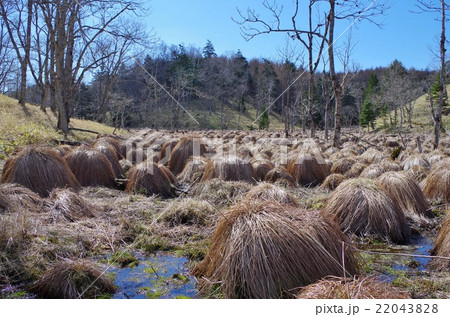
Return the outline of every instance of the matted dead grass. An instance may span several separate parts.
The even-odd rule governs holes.
[[[64,259],[54,264],[52,268],[45,272],[42,278],[30,287],[30,291],[36,294],[41,298],[58,299],[94,298],[101,295],[110,294],[114,293],[115,289],[114,285],[97,265],[89,260],[83,259],[74,260]]]
[[[205,200],[215,206],[217,205],[221,206],[234,204],[241,200],[246,193],[250,190],[252,186],[246,182],[239,182],[225,181],[218,179],[212,179],[205,182],[198,183],[193,187],[191,192],[193,197],[201,200]]]
[[[347,179],[344,175],[340,174],[333,173],[333,174],[328,175],[322,184],[321,187],[325,189],[333,190],[337,188],[341,183]]]
[[[254,187],[245,195],[243,199],[249,201],[264,201],[275,202],[283,204],[288,204],[297,205],[295,198],[288,192],[284,189],[276,185],[268,183],[261,183]]]
[[[255,202],[243,201],[229,209],[220,220],[212,238],[212,245],[204,260],[192,271],[195,275],[206,278],[210,282],[219,283],[221,291],[226,298],[277,298],[290,297],[290,291],[296,287],[305,286],[328,275],[343,275],[341,241],[348,242],[347,238],[340,230],[334,221],[323,217],[315,212],[311,212],[289,205],[282,205],[270,202]],[[347,248],[344,253],[346,274],[351,275],[357,273],[357,262],[351,250]]]
[[[323,181],[329,174],[329,167],[324,160],[320,161],[310,154],[300,154],[293,158],[292,158],[288,165],[287,170],[295,179],[297,183],[303,186],[315,186],[320,185]]]
[[[206,147],[202,140],[201,140],[200,136],[190,136],[186,137],[183,137],[172,150],[169,160],[167,165],[174,175],[177,175],[182,172],[186,164],[192,156],[203,156],[207,151]]]
[[[284,167],[280,166],[278,166],[271,170],[267,173],[264,179],[264,181],[272,183],[279,183],[281,182],[286,184],[291,187],[296,187],[297,183],[295,179]]]
[[[48,213],[48,221],[55,223],[62,221],[74,222],[86,218],[91,218],[95,217],[95,208],[92,206],[79,195],[68,189],[56,189],[51,192],[49,196],[45,201],[45,207]]]
[[[310,285],[302,289],[296,296],[297,299],[409,299],[410,297],[408,293],[393,286],[386,282],[380,281],[378,277],[374,276],[361,277],[350,278],[334,277],[328,277],[316,283]]]
[[[216,210],[211,204],[206,201],[192,198],[182,198],[170,202],[163,210],[161,213],[162,215],[159,219],[167,223],[171,226],[182,225],[196,225],[201,226],[206,224],[211,221],[215,218]]]
[[[2,208],[2,199],[2,195],[6,195],[7,197],[6,203],[9,201],[10,208],[12,204],[17,211],[38,212],[43,212],[43,200],[38,194],[27,188],[18,184],[10,183],[0,185],[0,208]]]

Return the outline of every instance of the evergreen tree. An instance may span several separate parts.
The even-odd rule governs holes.
[[[266,106],[263,106],[262,111],[263,111],[260,117],[259,122],[259,130],[268,129],[269,125],[269,117],[268,112]]]
[[[436,75],[436,78],[431,87],[431,94],[433,99],[433,103],[436,104],[440,103],[439,102],[439,97],[440,77],[440,73],[439,71]],[[443,93],[444,102],[443,109],[447,108],[448,104],[448,97],[446,87],[446,78],[444,75],[444,95]]]
[[[375,106],[373,103],[373,96],[377,93],[379,81],[375,73],[370,73],[369,80],[367,86],[363,94],[363,98],[364,96],[360,117],[360,125],[363,127],[370,127],[374,128],[374,121],[376,118],[376,111]]]
[[[207,42],[203,50],[203,56],[206,60],[208,58],[217,57],[217,55],[215,51],[215,49],[211,41],[209,40],[207,40]]]

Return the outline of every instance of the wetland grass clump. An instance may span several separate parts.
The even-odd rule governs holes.
[[[63,259],[54,264],[53,267],[46,271],[40,280],[36,282],[30,287],[29,291],[41,298],[56,299],[96,298],[107,294],[112,294],[116,291],[113,283],[99,268],[96,264],[88,260],[82,259],[75,260]]]
[[[284,167],[280,166],[278,166],[269,171],[266,175],[264,179],[264,181],[272,183],[282,183],[286,184],[290,187],[296,187],[297,183],[295,179]]]
[[[95,218],[94,207],[88,203],[79,195],[68,189],[54,189],[50,194],[48,198],[45,202],[45,206],[48,211],[49,215],[49,220],[53,223],[57,223],[61,221],[66,222],[74,222],[80,220],[84,218]]]
[[[54,188],[71,188],[77,191],[80,186],[71,170],[67,164],[56,150],[50,148],[29,146],[24,148],[6,161],[2,174],[1,183],[15,183],[28,188],[42,197],[47,197]]]
[[[347,179],[344,175],[334,173],[327,176],[321,186],[321,187],[325,189],[332,190],[336,189],[341,183]]]
[[[427,198],[435,200],[441,200],[448,206],[450,202],[450,161],[441,161],[435,165],[426,178],[424,182],[423,192]]]
[[[163,197],[172,197],[174,194],[174,189],[167,176],[155,163],[145,162],[132,167],[129,173],[129,177],[125,191],[131,193],[149,195],[159,195]]]
[[[345,266],[348,276],[354,275],[357,271],[357,262],[352,251],[348,249],[342,252],[342,241],[349,243],[347,238],[332,219],[326,218],[317,213],[301,209],[291,205],[282,205],[271,202],[253,202],[245,200],[233,206],[220,219],[212,238],[212,244],[204,260],[194,268],[193,274],[220,285],[220,290],[226,298],[280,298],[291,297],[292,289],[310,284],[328,275],[343,275],[342,261],[341,254],[345,254]],[[208,286],[207,282],[204,287]]]
[[[372,276],[364,277],[360,276],[353,279],[338,277],[328,277],[318,282],[305,287],[296,296],[297,299],[409,299],[410,297],[407,292],[394,287],[386,282],[380,281],[378,277]]]
[[[391,242],[403,244],[408,243],[411,233],[404,213],[401,208],[376,185],[375,182],[369,179],[358,178],[347,180],[340,184],[333,193],[325,205],[323,212],[337,219],[343,232],[355,234],[359,236],[377,236],[383,239]]]
[[[116,187],[115,179],[116,177],[115,173],[107,157],[101,152],[95,149],[82,146],[66,154],[64,158],[67,162],[70,168],[80,184],[83,186],[102,186],[112,188]]]
[[[430,209],[427,201],[420,187],[414,179],[404,172],[387,172],[378,177],[375,182],[379,187],[383,189],[388,196],[393,200],[395,204],[401,207],[406,214],[428,217],[432,217],[433,215]]]
[[[310,154],[299,154],[290,161],[288,165],[287,170],[294,178],[297,182],[299,184],[303,186],[315,186],[320,185],[329,174],[329,166],[324,162],[326,161],[320,162],[315,157]]]
[[[284,189],[278,186],[268,183],[261,183],[251,189],[244,197],[245,200],[250,201],[263,201],[276,202],[282,204],[286,204],[297,205],[295,198]]]
[[[198,156],[192,156],[186,164],[183,170],[177,177],[178,180],[183,183],[193,183],[199,181],[202,177],[206,166],[208,162],[208,159]]]
[[[207,151],[205,144],[203,144],[200,137],[191,136],[181,138],[172,151],[167,165],[172,172],[175,176],[182,172],[186,164],[192,156],[203,156]]]
[[[234,204],[240,200],[251,188],[250,183],[244,182],[224,181],[220,179],[212,179],[207,181],[196,184],[192,189],[192,194],[196,199],[205,200],[215,206],[218,205],[222,206]]]
[[[17,210],[29,212],[43,212],[42,203],[43,203],[42,199],[38,194],[27,188],[18,184],[12,183],[8,183],[0,185],[0,209],[2,209],[2,197],[6,196],[7,198],[6,202],[10,201],[10,205],[14,206]]]
[[[446,216],[441,226],[439,233],[432,250],[431,249],[431,254],[437,256],[450,258],[450,211],[448,211]],[[446,271],[450,270],[450,260],[446,259],[434,258],[430,263],[430,267],[435,270],[442,271]]]
[[[255,183],[255,175],[253,167],[251,163],[243,159],[236,156],[232,156],[226,155],[227,156],[213,158],[209,161],[205,167],[205,171],[201,180],[202,182],[210,180],[216,178],[226,181],[241,181],[251,183]]]
[[[171,226],[182,225],[196,225],[200,226],[205,225],[208,221],[215,214],[215,210],[213,206],[209,203],[205,201],[191,198],[184,198],[182,199],[174,200],[167,205],[163,211],[160,220],[161,220],[167,223]]]

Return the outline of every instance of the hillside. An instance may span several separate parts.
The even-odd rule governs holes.
[[[26,104],[26,111],[19,105],[17,100],[0,94],[0,159],[4,159],[8,154],[14,151],[17,147],[29,144],[42,143],[47,143],[55,140],[59,140],[63,139],[63,135],[55,130],[57,119],[51,111],[44,113],[37,106]],[[111,134],[114,129],[105,125],[90,121],[74,119],[72,119],[69,127],[91,130],[106,134]],[[90,133],[74,131],[69,134],[68,139],[72,141],[88,141],[94,139],[97,135]],[[118,134],[123,134],[123,131],[119,131]]]
[[[244,112],[240,115],[239,111],[232,107],[224,106],[223,111],[223,119],[220,106],[213,107],[211,113],[205,105],[193,102],[184,109],[179,109],[179,127],[182,129],[222,129],[222,119],[224,128],[228,130],[248,130],[251,126],[258,130],[258,116],[257,109],[250,105],[246,104]],[[160,108],[143,120],[146,127],[153,127],[168,129],[173,129],[173,125],[174,109]],[[271,111],[269,118],[269,130],[280,130],[284,129],[284,125],[282,117],[278,114]],[[194,117],[198,124],[191,118]]]
[[[413,110],[412,121],[413,131],[422,132],[432,131],[433,127],[433,122],[430,113],[429,103],[428,98],[426,93],[413,102]],[[443,124],[446,130],[450,129],[450,117],[449,106],[446,113],[444,110],[442,120]],[[383,118],[378,118],[376,122],[377,127],[383,127]],[[450,91],[450,85],[447,86],[447,91]]]

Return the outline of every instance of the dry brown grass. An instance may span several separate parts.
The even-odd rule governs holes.
[[[203,156],[207,151],[206,147],[199,136],[190,136],[188,137],[183,137],[177,144],[172,151],[168,162],[168,166],[174,175],[177,175],[182,172],[186,164],[192,156]]]
[[[31,292],[37,294],[40,298],[59,299],[94,298],[100,295],[111,294],[115,292],[115,286],[103,273],[96,264],[88,260],[73,260],[65,259],[58,262],[50,269],[46,272],[42,278],[30,287]]]
[[[288,204],[297,205],[295,198],[284,189],[278,186],[268,183],[261,183],[254,187],[245,195],[244,199],[248,201],[264,201],[275,202],[283,204]]]
[[[178,180],[183,183],[192,183],[198,181],[202,178],[204,170],[209,160],[203,157],[195,156],[196,157],[191,157],[191,158],[186,164],[184,169],[183,170],[177,177]]]
[[[384,159],[388,157],[383,153],[373,148],[371,148],[367,150],[364,153],[360,155],[360,158],[366,161],[370,164],[381,162]]]
[[[316,283],[310,285],[302,289],[296,296],[297,299],[409,299],[410,297],[407,292],[396,288],[386,282],[380,281],[378,277],[374,276],[370,276],[366,277],[356,277],[353,279],[338,277],[328,277]]]
[[[337,188],[341,183],[347,179],[344,175],[340,174],[336,174],[335,173],[328,175],[322,184],[321,187],[325,189],[333,190]]]
[[[269,171],[264,179],[264,181],[274,183],[283,182],[287,184],[288,186],[292,187],[296,187],[297,183],[294,177],[290,174],[288,172],[285,167],[279,166]]]
[[[211,179],[211,180],[204,182],[199,183],[194,186],[192,190],[192,195],[196,198],[202,200],[206,200],[214,206],[219,205],[219,206],[235,204],[250,190],[251,186],[248,182],[243,182],[225,181],[218,179]]]
[[[432,255],[450,258],[450,212],[448,212],[441,226],[437,239],[431,252]],[[446,271],[450,270],[450,259],[444,259],[434,258],[430,263],[430,265],[433,270]]]
[[[432,217],[433,215],[430,209],[427,201],[420,187],[414,179],[404,172],[388,172],[383,174],[375,180],[375,183],[384,190],[387,195],[393,200],[395,204],[401,207],[403,211],[409,214],[427,217]]]
[[[447,161],[441,161],[435,165],[426,178],[424,182],[423,192],[427,198],[437,200],[443,200],[448,207],[450,200],[450,163]]]
[[[116,186],[115,179],[115,174],[110,162],[106,156],[98,150],[82,146],[68,153],[64,158],[78,181],[83,186],[101,186],[113,188]]]
[[[274,167],[274,166],[271,162],[267,161],[257,161],[252,164],[254,170],[255,176],[256,181],[263,181],[265,178],[268,172],[272,170]]]
[[[109,161],[114,172],[115,178],[119,178],[120,179],[124,178],[124,172],[121,166],[118,158],[117,153],[113,146],[110,145],[105,142],[101,143],[99,142],[94,145],[94,149],[98,150],[100,152],[105,155],[105,156],[108,160]]]
[[[7,184],[0,185],[0,197],[6,196],[7,198],[6,202],[9,203],[10,209],[13,205],[14,209],[19,211],[36,212],[42,212],[43,210],[42,206],[43,202],[41,197],[39,195],[27,188],[18,184],[11,183]],[[2,207],[2,198],[0,198],[0,210]]]
[[[209,161],[205,167],[205,170],[201,180],[202,182],[216,178],[226,181],[242,181],[251,183],[255,182],[254,176],[255,178],[254,170],[250,162],[244,160],[238,157],[234,156],[227,156],[221,157],[217,157],[213,158]]]
[[[125,158],[126,154],[126,145],[124,141],[123,141],[118,138],[110,136],[103,136],[99,135],[99,137],[94,141],[92,145],[95,147],[98,144],[107,144],[113,146],[116,152],[118,159],[122,159]]]
[[[154,163],[142,163],[132,167],[129,173],[129,179],[125,191],[139,194],[152,195],[159,195],[163,197],[172,197],[174,194],[174,189],[171,185],[167,178],[167,175],[159,169],[158,165]]]
[[[5,212],[10,211],[13,205],[10,199],[9,199],[8,195],[4,194],[0,188],[0,214]]]
[[[333,164],[331,168],[331,173],[341,174],[343,175],[349,171],[356,162],[357,162],[355,158],[350,157],[347,157],[339,159],[337,161],[333,162]]]
[[[377,236],[385,240],[397,243],[407,243],[410,238],[410,229],[406,221],[405,215],[399,206],[396,205],[372,180],[366,179],[351,179],[344,182],[334,191],[324,207],[324,213],[335,216],[338,221],[343,232],[348,233],[353,233],[359,236]]]
[[[431,166],[427,159],[422,155],[415,154],[417,155],[411,155],[404,159],[401,164],[404,171],[410,170],[413,166],[419,166],[423,167],[429,170]]]
[[[165,178],[170,182],[168,183],[174,184],[178,181],[177,180],[176,178],[170,170],[169,168],[163,165],[158,165],[158,167],[165,176]]]
[[[167,163],[169,161],[172,150],[173,150],[180,140],[176,138],[175,139],[171,139],[167,141],[162,144],[160,154],[158,158],[158,162],[160,162],[163,164]]]
[[[94,207],[88,203],[80,196],[72,191],[68,189],[54,189],[50,194],[48,198],[45,202],[45,206],[48,212],[48,220],[52,223],[57,223],[63,221],[74,222],[80,220],[84,218],[91,218],[95,217],[94,211]]]
[[[315,157],[310,154],[300,154],[294,158],[288,163],[287,171],[296,179],[297,183],[303,186],[315,186],[320,185],[329,173],[329,166],[323,161],[318,161]]]
[[[43,147],[26,147],[20,151],[14,156],[9,158],[5,164],[1,180],[2,183],[16,183],[26,187],[37,193],[42,197],[47,197],[50,192],[55,188],[66,188],[79,189],[79,184],[65,161],[60,156],[58,152],[52,149]]]
[[[162,212],[161,220],[167,223],[171,226],[182,225],[196,225],[200,226],[205,225],[208,221],[212,219],[216,212],[214,207],[209,203],[207,201],[190,198],[181,198],[183,199],[178,199],[171,202],[166,206]]]
[[[368,165],[364,163],[356,162],[351,168],[345,175],[348,178],[357,178],[364,170]]]
[[[290,297],[290,291],[297,287],[305,286],[329,275],[343,275],[342,258],[341,241],[348,241],[334,221],[324,218],[317,213],[306,211],[290,205],[284,205],[268,202],[253,202],[243,201],[229,209],[220,220],[212,238],[212,245],[206,257],[193,271],[194,275],[206,277],[209,281],[220,283],[220,289],[226,298],[275,298]],[[345,267],[349,275],[355,274],[357,270],[357,262],[352,252],[348,248],[345,252]]]

